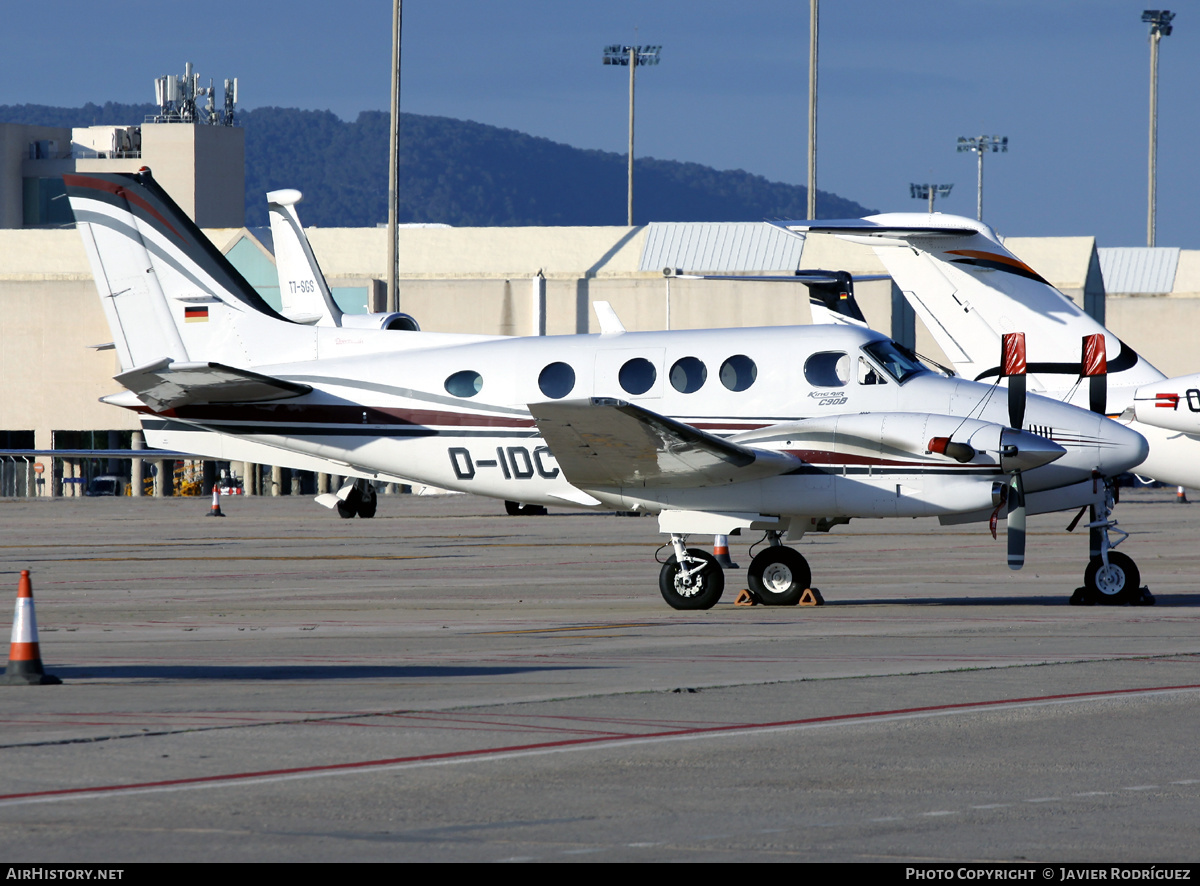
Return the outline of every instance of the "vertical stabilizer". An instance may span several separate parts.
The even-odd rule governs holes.
[[[315,357],[315,335],[277,315],[144,169],[135,174],[69,174],[63,178],[124,371],[165,360],[177,362],[213,361],[234,366],[287,362]]]
[[[293,189],[283,189],[267,193],[269,217],[281,295],[282,313],[293,322],[324,326],[341,326],[342,312],[334,300],[308,241],[302,230],[295,206],[302,198],[301,192]]]

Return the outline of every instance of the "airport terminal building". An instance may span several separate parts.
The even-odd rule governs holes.
[[[116,358],[85,253],[62,195],[61,175],[66,172],[134,171],[144,165],[260,294],[276,308],[280,303],[270,230],[244,228],[244,132],[236,127],[153,122],[136,127],[90,127],[75,130],[0,124],[0,304],[6,338],[0,359],[6,389],[0,403],[0,450],[128,449],[139,426],[133,413],[98,401],[118,391]],[[806,286],[790,283],[690,280],[664,275],[664,269],[727,275],[790,274],[800,268],[848,271],[859,276],[885,273],[871,249],[822,235],[797,236],[769,223],[676,223],[668,220],[639,226],[464,228],[433,226],[403,227],[399,234],[399,309],[416,317],[423,330],[516,336],[599,332],[593,301],[608,301],[627,330],[773,326],[811,323]],[[1194,371],[1187,335],[1200,324],[1200,251],[1165,248],[1097,249],[1093,237],[1006,238],[1008,248],[1169,376]],[[360,313],[384,308],[387,250],[386,228],[307,228],[307,237],[341,308]],[[0,475],[0,496],[77,494],[96,471],[128,470],[127,464],[103,468],[86,459],[6,455]],[[855,294],[870,325],[944,363],[943,356],[888,279],[858,283]],[[268,493],[296,490],[268,468],[253,485]]]

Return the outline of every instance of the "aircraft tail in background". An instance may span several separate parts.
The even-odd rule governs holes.
[[[1062,395],[1074,386],[1082,374],[1082,341],[1087,335],[1104,334],[1109,387],[1131,389],[1163,378],[1161,373],[1006,248],[991,228],[977,221],[956,216],[915,213],[892,213],[856,219],[780,223],[799,233],[824,233],[872,247],[910,304],[962,377],[986,382],[1001,377],[1001,340],[1006,332],[1025,332],[1029,390]],[[1086,407],[1087,391],[1083,389],[1070,400]]]

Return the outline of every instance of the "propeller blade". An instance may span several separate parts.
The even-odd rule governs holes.
[[[1026,373],[1027,369],[1025,339],[1024,333],[1008,333],[1003,335],[1002,342],[1001,375],[1009,379],[1009,421],[1011,427],[1021,429],[1023,425],[1026,402]]]
[[[1089,405],[1091,410],[1102,415],[1106,413],[1107,387],[1107,372],[1105,339],[1103,333],[1095,333],[1083,337],[1083,348],[1081,362],[1081,377],[1090,379]]]
[[[1008,565],[1011,570],[1019,570],[1024,566],[1026,539],[1026,511],[1024,490],[1020,472],[1012,475],[1008,497],[1007,529],[1008,543]]]

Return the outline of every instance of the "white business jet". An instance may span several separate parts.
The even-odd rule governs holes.
[[[343,312],[334,298],[300,223],[295,207],[302,199],[301,192],[292,188],[267,192],[268,212],[280,288],[281,312],[287,319],[304,324],[360,329],[379,329],[399,331],[419,331],[419,323],[410,315],[399,312],[356,314]]]
[[[1192,434],[1200,434],[1200,374],[1169,379],[1004,247],[996,233],[986,224],[956,215],[893,213],[858,219],[782,223],[787,229],[802,233],[824,233],[872,247],[903,294],[951,362],[957,375],[978,381],[1013,381],[1002,358],[1005,335],[1022,333],[1025,383],[1030,391],[1108,414],[1145,436],[1149,445],[1147,457],[1135,471],[1171,485],[1200,486],[1200,440]],[[1093,549],[1108,565],[1109,535],[1112,501],[1092,514]],[[1100,577],[1112,596],[1123,599],[1125,588],[1119,574],[1133,566],[1129,558],[1115,553],[1111,559],[1117,565]],[[814,314],[829,322],[846,322],[835,313],[814,303]]]
[[[1024,563],[1026,503],[1049,499],[1075,506],[1093,496],[1097,478],[1111,477],[1144,460],[1147,446],[1140,435],[1085,409],[1031,395],[1024,405],[1030,431],[1013,426],[993,386],[935,374],[880,333],[851,326],[637,332],[523,338],[341,328],[293,323],[271,310],[144,170],[134,174],[72,174],[64,180],[114,339],[126,391],[105,400],[140,412],[149,443],[173,427],[192,432],[201,453],[248,444],[284,454],[294,465],[335,463],[367,476],[402,479],[514,501],[655,513],[673,552],[660,571],[659,592],[676,609],[708,609],[720,599],[725,579],[712,554],[686,546],[687,535],[763,530],[771,542],[747,569],[749,584],[765,603],[794,603],[811,583],[805,558],[782,540],[796,541],[811,529],[854,517],[983,516],[1007,506],[1010,567]]]

